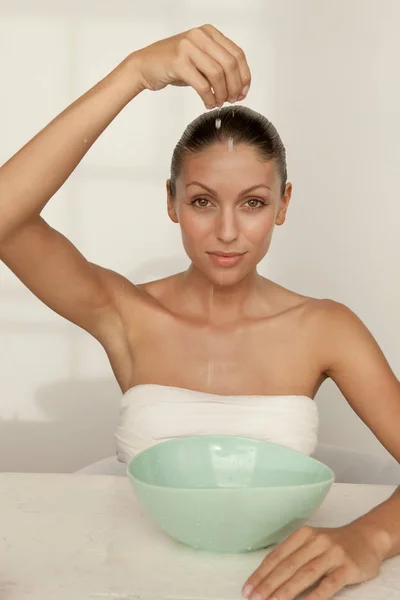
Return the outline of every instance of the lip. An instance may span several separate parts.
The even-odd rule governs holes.
[[[236,266],[244,257],[245,253],[227,252],[208,252],[209,257],[216,266],[221,267],[227,268]]]

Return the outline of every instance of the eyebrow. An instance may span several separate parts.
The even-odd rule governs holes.
[[[192,181],[186,185],[186,189],[187,188],[192,185],[196,185],[201,187],[208,191],[210,194],[217,195],[216,191],[211,188],[200,182],[194,181]],[[244,190],[240,193],[240,195],[244,195],[259,188],[265,188],[271,191],[270,187],[263,183],[259,184],[257,184],[250,187]]]

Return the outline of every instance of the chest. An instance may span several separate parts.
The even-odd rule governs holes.
[[[136,344],[133,365],[133,384],[153,383],[199,390],[219,394],[301,394],[310,395],[319,376],[318,367],[312,356],[312,349],[301,331],[296,332],[296,328],[270,322],[244,323],[230,328],[216,328],[212,326],[197,326],[190,323],[170,319],[161,321],[148,325]]]

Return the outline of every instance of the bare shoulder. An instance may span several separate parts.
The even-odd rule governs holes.
[[[308,317],[314,321],[315,325],[322,329],[323,332],[334,332],[338,333],[361,328],[366,328],[360,319],[349,307],[342,303],[329,299],[322,299],[310,298],[306,305],[306,313]]]
[[[342,303],[329,299],[325,299],[309,298],[303,308],[303,318],[314,332],[319,344],[325,347],[336,347],[340,344],[344,343],[353,345],[373,337],[362,320],[349,307]]]
[[[146,306],[152,310],[152,314],[157,314],[161,317],[176,315],[182,316],[182,287],[185,277],[185,273],[179,272],[164,278],[151,281],[141,284],[138,287],[143,301],[146,302]]]
[[[325,370],[329,375],[345,370],[356,361],[360,364],[369,365],[373,362],[378,363],[383,361],[383,354],[375,338],[367,326],[354,311],[342,303],[327,299],[310,301],[309,308],[310,320],[314,334],[313,339],[318,348],[320,357],[323,362]]]
[[[149,302],[150,296],[145,286],[139,285],[133,282],[123,275],[113,270],[93,265],[96,270],[97,275],[112,301],[121,321],[121,327],[131,329],[135,322],[141,320],[143,310]]]
[[[398,461],[400,457],[400,448],[398,432],[400,420],[400,383],[373,334],[357,315],[347,306],[331,300],[315,301],[312,311],[315,325],[312,338],[318,352],[317,357],[322,373],[334,381],[349,404],[385,447]]]
[[[265,293],[265,298],[269,301],[273,314],[277,316],[289,315],[300,319],[309,317],[316,313],[318,305],[320,301],[314,298],[300,294],[282,286],[270,280],[264,279]]]
[[[177,273],[166,277],[139,284],[137,287],[142,293],[147,295],[154,299],[159,300],[166,294],[175,288],[177,282],[182,275],[182,273]]]
[[[95,269],[96,274],[114,302],[118,306],[123,299],[128,297],[137,295],[138,291],[137,287],[127,278],[119,273],[110,269],[91,264],[91,268]]]
[[[165,300],[175,288],[177,279],[179,274],[173,275],[165,278],[143,283],[136,283],[114,271],[98,267],[100,276],[113,298],[119,313],[123,316],[125,323],[131,326],[140,324],[149,312],[154,316],[157,311],[161,313],[165,312],[166,304]]]
[[[350,348],[360,344],[370,343],[373,338],[368,329],[356,314],[348,307],[342,303],[326,298],[321,299],[299,294],[270,282],[270,289],[279,309],[279,314],[289,314],[306,333],[310,343],[319,351],[326,349],[336,353],[344,343]]]
[[[131,297],[133,301],[143,299],[147,296],[157,297],[168,285],[169,280],[173,279],[175,276],[144,283],[136,283],[117,272],[97,265],[92,265],[96,270],[98,275],[102,282],[112,294],[121,299]]]

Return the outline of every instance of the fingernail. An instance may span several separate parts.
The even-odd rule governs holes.
[[[253,591],[253,586],[249,584],[248,584],[246,585],[245,585],[242,591],[242,594],[244,598],[249,598]]]
[[[216,106],[214,105],[205,104],[206,108],[209,109],[209,110],[214,108]]]
[[[229,98],[229,103],[233,104],[234,103],[237,101],[237,97],[235,97],[230,99]]]
[[[244,87],[242,91],[242,95],[245,96],[248,94],[249,90],[250,89],[248,85]]]

